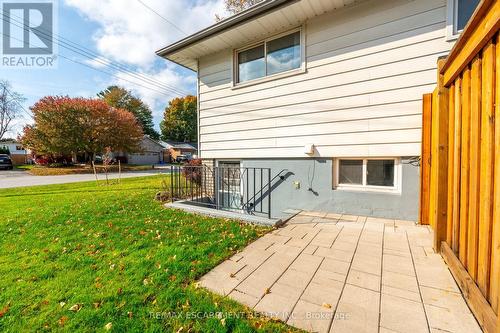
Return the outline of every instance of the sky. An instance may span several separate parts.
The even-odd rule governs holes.
[[[16,69],[0,67],[0,80],[6,80],[10,82],[12,90],[23,95],[26,100],[23,105],[26,110],[42,97],[49,95],[61,95],[73,97],[96,97],[97,93],[110,85],[116,84],[130,90],[148,104],[152,110],[157,130],[169,100],[184,93],[196,94],[196,77],[195,73],[155,55],[155,51],[186,36],[214,23],[216,14],[225,15],[223,0],[57,0],[56,37],[65,41],[70,41],[89,49],[99,57],[85,57],[58,44],[56,54],[58,54],[57,67],[48,69]],[[152,79],[145,82],[125,73],[120,73],[102,64],[112,62],[128,69],[148,76]],[[30,122],[30,117],[23,112],[23,118],[16,121],[16,125],[9,136],[14,137],[21,133],[23,125]]]

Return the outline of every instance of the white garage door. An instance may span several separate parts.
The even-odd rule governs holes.
[[[152,153],[131,154],[129,154],[128,159],[128,163],[131,164],[156,164],[160,162],[160,154],[151,152]]]

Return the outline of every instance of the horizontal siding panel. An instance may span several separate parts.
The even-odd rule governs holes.
[[[277,80],[254,85],[240,89],[230,89],[229,85],[227,88],[205,91],[201,90],[200,97],[201,103],[211,100],[240,95],[249,94],[253,92],[270,89],[278,89],[284,85],[287,89],[294,84],[300,84],[307,81],[308,86],[313,85],[319,79],[331,76],[331,83],[340,84],[339,79],[335,75],[343,74],[344,77],[350,74],[354,76],[353,81],[358,81],[368,73],[371,78],[380,77],[404,73],[410,69],[414,70],[428,68],[436,68],[436,57],[447,54],[450,48],[449,44],[443,42],[442,37],[417,44],[410,45],[397,50],[386,51],[374,56],[370,54],[360,57],[343,60],[335,63],[318,66],[314,66],[316,63],[308,63],[308,68],[306,73]],[[429,50],[434,50],[433,54],[429,55]],[[227,74],[230,80],[230,72]]]
[[[314,124],[295,127],[292,132],[289,127],[284,127],[255,130],[246,130],[228,133],[201,134],[201,142],[223,142],[245,140],[251,140],[265,138],[285,138],[316,135],[315,136],[334,134],[389,130],[421,128],[421,114],[414,115],[369,119],[346,122],[339,122],[319,124]]]
[[[365,30],[395,21],[417,14],[441,7],[445,5],[445,0],[420,0],[418,1],[386,0],[384,1],[367,1],[356,6],[346,8],[323,15],[309,22],[313,23],[308,26],[308,37],[307,41],[308,45],[319,43],[325,41],[325,36],[329,38],[333,36],[343,36]],[[335,21],[335,25],[330,23]]]
[[[421,71],[431,71],[435,74],[436,66],[436,55],[432,55],[425,57],[371,67],[363,69],[350,71],[342,66],[329,66],[328,68],[318,67],[309,70],[308,75],[298,75],[293,78],[294,83],[272,87],[264,88],[252,91],[246,90],[235,90],[240,94],[228,93],[217,98],[205,99],[206,96],[201,96],[202,110],[207,109],[213,100],[218,104],[229,104],[244,103],[258,99],[274,98],[284,94],[292,94],[301,93],[305,90],[317,90],[331,87],[346,86],[353,83],[402,75],[406,73],[413,73]],[[308,77],[313,79],[307,80]]]
[[[282,148],[303,146],[310,143],[320,146],[333,146],[358,145],[392,143],[398,143],[419,142],[421,135],[421,128],[416,129],[397,129],[385,131],[376,131],[357,133],[344,133],[319,136],[314,135],[306,136],[282,138],[259,139],[240,141],[214,142],[201,142],[202,146],[204,150],[222,150],[241,149],[264,148]]]
[[[304,103],[291,104],[266,108],[261,110],[243,112],[216,117],[204,118],[200,119],[200,126],[220,125],[238,122],[247,122],[247,126],[250,127],[248,122],[271,117],[277,117],[336,110],[343,110],[388,104],[392,104],[404,101],[416,101],[420,100],[423,93],[433,88],[435,84],[429,84],[416,87],[397,89],[369,94],[333,99],[328,99]],[[418,113],[421,110],[416,109]]]
[[[404,156],[418,156],[420,153],[420,142],[412,143],[393,143],[385,144],[363,145],[341,146],[322,146],[316,147],[317,152],[315,157],[362,157],[369,156],[373,157]],[[243,158],[268,158],[272,159],[290,157],[311,157],[304,153],[304,146],[299,147],[281,148],[253,149],[248,149],[243,151],[239,150],[209,151],[205,151],[203,147],[201,157],[206,159],[215,158]]]
[[[419,57],[437,52],[448,52],[451,48],[452,44],[445,41],[444,23],[423,28],[419,31],[415,31],[411,33],[404,33],[376,43],[372,42],[364,44],[362,48],[358,46],[331,52],[329,54],[312,57],[307,57],[307,65],[308,69],[333,64],[336,66],[346,66],[346,68],[356,68],[355,65],[350,65],[351,61],[357,61],[363,63],[372,63],[366,67],[407,59],[414,57]],[[202,96],[211,92],[220,91],[231,94],[231,79],[230,74],[227,77],[215,82],[213,81],[206,83],[200,80],[200,92]],[[265,88],[288,82],[295,77],[292,77],[264,83],[258,84],[256,89]],[[231,56],[226,56],[222,54],[219,56],[227,61],[229,68],[231,65]],[[240,89],[243,90],[250,90],[257,86],[251,86]]]
[[[306,59],[308,63],[313,63],[318,66],[324,64],[329,63],[333,60],[338,61],[349,59],[369,54],[377,54],[384,51],[396,50],[402,47],[441,37],[444,44],[445,28],[445,23],[437,23],[439,24],[427,25],[417,29],[409,31],[403,31],[395,32],[395,34],[384,38],[367,42],[361,45],[356,45],[342,49],[332,50],[326,53],[314,56],[308,55]]]
[[[200,78],[200,82],[208,86],[217,86],[221,83],[229,84],[229,88],[231,85],[230,86],[231,78],[231,69],[227,69],[229,70],[225,70],[213,73]]]
[[[409,32],[425,26],[443,23],[444,26],[446,14],[446,9],[443,5],[443,7],[388,23],[346,35],[330,39],[313,44],[307,45],[308,56],[315,56],[340,49],[344,49],[349,47],[362,45],[362,44],[375,41],[392,36],[398,33],[405,31]],[[324,36],[336,36],[326,34]]]
[[[397,89],[402,87],[412,87],[416,86],[434,84],[436,80],[435,70],[431,69],[427,71],[402,75],[394,77],[378,79],[331,87],[323,89],[316,89],[312,91],[307,91],[302,93],[296,92],[275,97],[258,100],[252,100],[245,102],[236,102],[232,104],[216,101],[207,102],[200,106],[200,118],[217,117],[242,112],[247,112],[253,110],[273,108],[282,105],[289,105],[312,102],[319,100],[329,100],[352,96],[361,96],[360,99],[367,95],[380,92]]]
[[[306,112],[294,115],[285,114],[277,117],[272,113],[267,112],[263,115],[259,114],[259,117],[263,116],[263,119],[258,119],[253,115],[242,119],[238,118],[240,121],[223,124],[218,124],[200,127],[200,135],[221,133],[222,134],[232,131],[244,131],[250,134],[254,131],[260,131],[261,129],[278,128],[284,127],[291,131],[295,131],[296,127],[314,124],[341,122],[342,123],[360,120],[412,115],[416,112],[420,113],[421,105],[421,100],[409,102],[354,108],[340,110],[324,111],[313,113]]]

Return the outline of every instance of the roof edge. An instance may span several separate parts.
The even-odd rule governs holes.
[[[158,56],[165,57],[184,48],[231,28],[241,24],[244,22],[278,8],[290,2],[296,2],[300,0],[264,0],[245,10],[235,15],[229,17],[195,33],[186,37],[155,52]]]

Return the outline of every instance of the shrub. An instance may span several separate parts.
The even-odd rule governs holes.
[[[189,161],[184,165],[182,169],[182,173],[185,178],[187,181],[191,181],[197,184],[201,184],[203,167],[202,169],[202,160],[200,159],[194,159]]]

